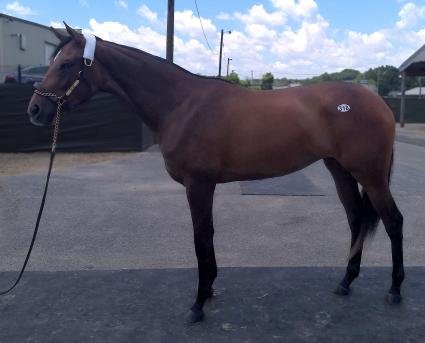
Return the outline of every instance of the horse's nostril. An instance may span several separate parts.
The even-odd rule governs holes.
[[[31,114],[33,115],[37,115],[40,111],[40,107],[36,104],[34,104],[31,108]]]

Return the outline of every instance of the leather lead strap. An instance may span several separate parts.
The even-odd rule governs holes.
[[[59,131],[59,126],[61,117],[62,103],[58,102],[57,112],[55,120],[52,145],[47,176],[43,194],[40,207],[38,214],[32,238],[25,260],[18,277],[14,283],[11,287],[4,291],[0,292],[0,296],[8,293],[14,289],[18,284],[22,277],[27,265],[35,242],[37,235],[39,227],[45,204],[51,173],[55,156],[57,140]]]

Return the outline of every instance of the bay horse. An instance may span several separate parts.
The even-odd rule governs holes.
[[[59,94],[67,94],[63,109],[69,111],[88,100],[98,91],[109,92],[125,101],[157,135],[167,171],[172,179],[185,186],[193,224],[195,249],[198,263],[198,288],[195,302],[189,312],[189,320],[194,323],[204,318],[203,308],[205,301],[213,295],[213,282],[218,275],[213,242],[214,231],[212,213],[214,189],[218,183],[282,176],[301,169],[322,158],[334,180],[339,198],[346,212],[351,233],[351,251],[345,275],[335,290],[335,294],[348,295],[352,281],[359,275],[364,238],[375,229],[380,218],[391,241],[393,270],[391,287],[386,298],[389,303],[401,303],[400,289],[404,278],[402,235],[403,217],[397,207],[389,188],[395,132],[395,120],[392,112],[380,97],[361,86],[347,83],[331,83],[281,90],[259,91],[246,89],[218,79],[195,75],[172,63],[142,51],[93,37],[95,52],[92,62],[82,57],[88,43],[87,37],[65,24],[69,36],[53,29],[61,43],[59,52],[51,63],[45,78],[33,95],[27,109],[31,122],[37,125],[51,125],[56,111]]]

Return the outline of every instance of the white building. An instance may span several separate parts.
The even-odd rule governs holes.
[[[17,71],[18,65],[24,66],[33,66],[48,65],[50,57],[59,41],[48,26],[43,25],[0,13],[0,82],[2,82],[5,74]]]

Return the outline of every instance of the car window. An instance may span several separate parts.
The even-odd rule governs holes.
[[[29,68],[22,72],[26,73],[24,74],[37,75],[42,75],[46,74],[48,68],[47,66],[43,66],[41,67],[35,67]]]

